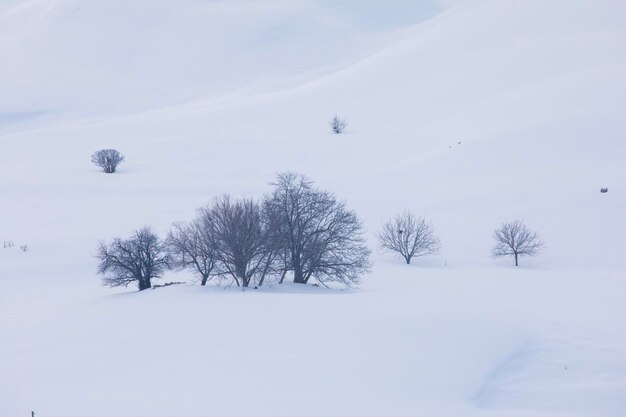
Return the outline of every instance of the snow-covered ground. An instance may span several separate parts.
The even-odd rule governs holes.
[[[396,0],[383,7],[355,1],[178,1],[43,1],[5,0],[0,6],[0,141],[2,155],[0,237],[16,244],[0,251],[0,417],[36,415],[49,417],[202,416],[504,416],[509,417],[626,416],[626,272],[623,237],[626,233],[626,3],[616,0],[468,0],[422,3]],[[372,247],[381,222],[407,208],[431,218],[443,242],[442,253],[407,266],[393,256],[374,251],[374,268],[357,289],[343,291],[288,285],[243,292],[235,288],[198,287],[187,274],[169,273],[164,281],[186,280],[189,284],[141,292],[112,290],[101,286],[93,256],[98,240],[125,235],[147,223],[164,235],[172,222],[189,219],[197,208],[218,194],[261,196],[276,173],[287,169],[305,174],[346,201],[363,219]],[[510,259],[491,259],[492,232],[502,221],[523,218],[548,243],[544,253],[514,269]],[[128,159],[114,176],[102,174],[89,162],[92,151],[105,147],[118,148]],[[326,123],[336,113],[350,122],[345,135],[331,135]]]

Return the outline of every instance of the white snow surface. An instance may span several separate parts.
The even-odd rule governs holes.
[[[0,249],[0,416],[91,417],[249,416],[618,417],[626,416],[626,267],[624,263],[626,224],[626,2],[615,0],[464,0],[421,3],[403,0],[368,5],[354,0],[231,0],[227,1],[5,0],[0,5],[0,144],[2,151],[0,237],[16,246]],[[149,224],[163,236],[172,222],[190,219],[197,208],[219,194],[261,197],[276,173],[288,170],[304,173],[341,198],[362,217],[372,248],[381,223],[406,208],[431,218],[443,242],[442,253],[404,265],[399,258],[374,250],[374,267],[357,288],[341,290],[286,284],[247,290],[198,285],[188,273],[168,273],[160,282],[183,281],[187,284],[144,291],[114,290],[101,286],[94,255],[98,240],[129,235],[132,230]],[[492,232],[501,222],[521,218],[547,241],[545,252],[514,267],[509,259],[491,259]],[[104,175],[89,162],[92,151],[117,147],[127,158],[115,175]],[[336,113],[350,122],[345,135],[331,135],[327,122]]]

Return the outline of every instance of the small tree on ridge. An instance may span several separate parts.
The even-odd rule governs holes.
[[[378,240],[381,247],[387,251],[397,253],[403,257],[407,264],[410,264],[413,257],[423,256],[437,254],[441,248],[440,240],[435,234],[433,226],[422,217],[416,217],[411,211],[406,211],[398,215],[392,220],[384,224],[381,231],[378,235]]]
[[[494,231],[494,237],[496,244],[492,250],[492,254],[496,257],[509,256],[513,256],[515,261],[515,266],[519,266],[518,259],[521,256],[534,256],[540,253],[545,246],[537,233],[530,230],[526,226],[522,221],[516,220],[511,222],[502,224],[500,228]]]

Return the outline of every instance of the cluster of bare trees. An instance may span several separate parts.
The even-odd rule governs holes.
[[[262,285],[268,273],[273,271],[276,252],[272,226],[260,204],[252,199],[233,199],[227,195],[216,199],[210,204],[198,210],[196,217],[190,223],[175,225],[167,240],[174,253],[179,253],[175,258],[177,267],[189,269],[200,277],[203,285],[213,276],[223,279],[231,278],[237,286],[247,287],[252,284]],[[191,264],[189,259],[194,259]]]
[[[414,257],[438,254],[441,247],[440,239],[435,233],[433,225],[423,217],[418,217],[408,210],[396,216],[393,220],[384,224],[378,235],[379,245],[385,250],[400,255],[408,265]],[[531,231],[522,221],[517,220],[504,223],[494,231],[495,245],[492,250],[492,256],[497,257],[510,256],[514,258],[515,266],[519,266],[519,256],[534,256],[540,253],[545,245],[539,236],[537,232]]]
[[[197,276],[202,286],[212,279],[243,287],[260,286],[269,281],[281,283],[288,279],[295,283],[306,284],[312,281],[325,285],[331,282],[346,286],[357,284],[361,276],[371,268],[370,251],[365,243],[362,225],[356,214],[350,210],[330,192],[317,189],[307,177],[291,173],[279,174],[272,184],[273,190],[260,201],[246,198],[234,199],[227,195],[219,197],[200,209],[191,221],[173,224],[166,238],[162,240],[148,227],[137,230],[127,239],[116,238],[110,243],[100,242],[97,253],[99,261],[98,272],[103,275],[103,282],[110,286],[125,286],[136,282],[140,291],[152,287],[151,279],[159,277],[169,269],[185,269]],[[406,210],[384,225],[378,235],[379,244],[384,250],[399,254],[408,265],[416,257],[438,254],[442,245],[431,222]],[[494,233],[496,244],[491,252],[495,257],[512,256],[517,267],[520,256],[532,256],[540,253],[544,245],[537,233],[530,230],[520,220],[502,224]]]
[[[111,286],[124,286],[137,281],[140,290],[152,287],[150,280],[170,268],[187,269],[197,276],[203,286],[213,278],[243,287],[260,286],[269,280],[281,283],[288,278],[295,283],[307,284],[313,280],[323,285],[334,282],[348,287],[358,283],[361,275],[370,269],[370,251],[365,244],[361,223],[357,216],[331,193],[315,188],[312,182],[305,177],[292,173],[279,174],[273,185],[273,191],[260,202],[250,199],[234,199],[227,195],[217,198],[197,211],[196,217],[187,223],[174,223],[166,239],[162,241],[147,227],[138,231],[128,240],[115,239],[111,244],[100,243],[97,257],[100,261],[99,272],[104,275],[104,283]]]

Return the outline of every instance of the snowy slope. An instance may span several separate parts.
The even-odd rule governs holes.
[[[233,53],[233,69],[254,64],[267,88],[232,94],[244,79],[223,71],[216,77],[196,78],[176,67],[135,60],[136,75],[155,67],[161,84],[188,92],[174,96],[146,96],[132,79],[133,69],[116,65],[126,59],[116,42],[126,45],[124,34],[108,43],[111,68],[98,61],[108,55],[95,52],[93,66],[111,79],[125,79],[133,88],[117,90],[107,84],[82,95],[85,84],[71,76],[46,85],[72,112],[82,103],[102,112],[113,100],[122,104],[115,117],[108,110],[88,120],[51,119],[45,128],[24,122],[16,132],[0,136],[1,147],[13,157],[4,161],[0,183],[5,203],[0,208],[0,229],[6,238],[31,248],[24,254],[15,248],[0,251],[0,416],[25,415],[31,408],[46,416],[176,415],[273,416],[291,415],[582,416],[622,416],[626,406],[626,324],[622,296],[626,288],[622,238],[625,232],[626,124],[621,113],[626,103],[626,5],[618,1],[467,0],[420,24],[393,34],[371,25],[371,16],[355,24],[333,3],[271,3],[292,22],[294,6],[334,11],[297,35],[318,40],[319,24],[352,29],[346,41],[379,46],[403,38],[362,60],[317,55],[266,60],[254,55],[254,44],[223,44],[223,53]],[[376,253],[374,269],[358,290],[339,292],[289,286],[259,292],[185,286],[122,295],[99,286],[92,255],[97,240],[125,234],[147,223],[163,234],[173,221],[188,219],[196,208],[218,193],[260,196],[275,173],[286,169],[305,173],[346,200],[361,215],[372,239],[382,221],[407,207],[432,218],[445,246],[441,254],[407,267],[392,256]],[[548,245],[544,254],[514,270],[508,261],[490,259],[491,232],[500,222],[519,217],[541,233]],[[128,158],[117,175],[102,175],[90,165],[89,154],[100,147],[118,147]],[[23,103],[9,100],[4,113],[14,114],[52,108],[40,90]],[[259,15],[256,2],[242,2],[236,9],[266,28],[277,14]],[[295,86],[293,79],[276,83],[283,75],[319,74],[321,64],[337,68],[344,67]],[[330,135],[326,122],[337,112],[351,123],[343,136]],[[22,69],[42,71],[33,61],[42,57],[31,50],[2,76]],[[143,33],[136,17],[144,7],[124,14],[130,29]],[[41,48],[72,45],[67,39],[39,40]],[[2,32],[3,48],[11,37],[28,36],[16,28]],[[210,35],[196,36],[191,23],[189,38],[200,44]],[[168,34],[157,25],[151,29],[164,40]],[[69,63],[61,72],[84,71]],[[232,7],[212,1],[202,7]],[[281,73],[283,59],[295,65]],[[189,276],[172,274],[166,278],[191,280]],[[172,19],[194,20],[184,13]],[[302,9],[307,19],[320,17]],[[320,31],[337,40],[337,32]],[[33,21],[33,31],[46,26]]]
[[[0,5],[0,54],[3,58],[0,91],[4,101],[0,104],[0,114],[46,119],[68,114],[121,113],[187,101],[240,90],[261,91],[300,82],[355,60],[379,45],[377,33],[431,16],[440,8],[434,0],[406,8],[407,1],[395,0],[386,6],[386,14],[380,14],[380,6],[355,7],[359,3],[347,1],[274,0],[256,1],[246,0],[212,1],[199,0],[165,1],[59,0],[55,1],[26,0],[4,0]],[[372,25],[372,15],[380,15],[378,22],[386,24],[381,28]],[[400,15],[399,8],[408,12]]]

